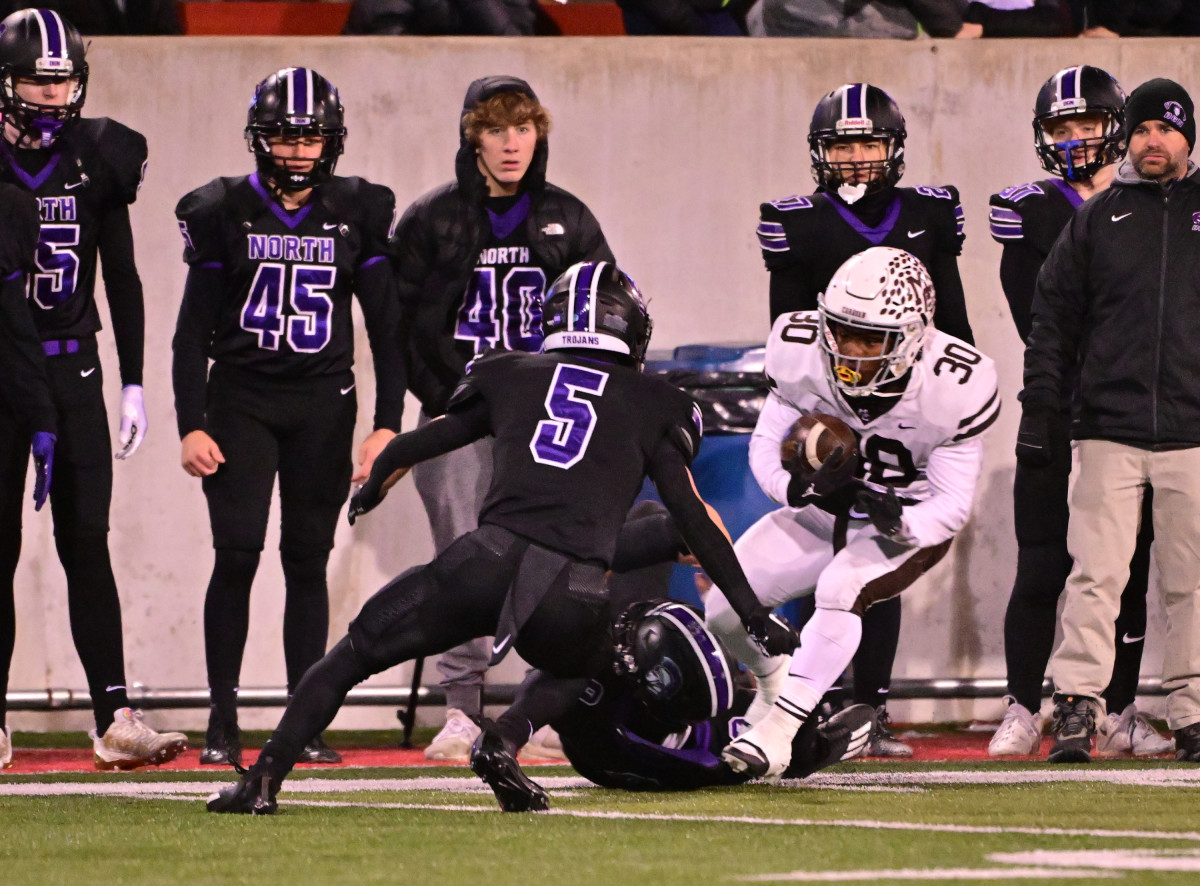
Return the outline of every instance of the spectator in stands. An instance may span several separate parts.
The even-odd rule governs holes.
[[[343,33],[349,35],[471,35],[496,36],[531,36],[534,32],[536,0],[353,0],[349,17]]]
[[[183,32],[174,0],[42,0],[38,7],[55,12],[73,23],[81,33],[90,36],[115,35],[177,35]],[[4,3],[1,16],[25,7],[27,0]]]
[[[932,37],[955,37],[962,28],[964,3],[959,0],[761,0],[765,36],[793,36],[914,39],[922,29]]]
[[[741,36],[747,34],[745,19],[747,11],[751,4],[750,0],[617,0],[622,12],[626,32],[631,35]]]
[[[1188,0],[1069,0],[1075,33],[1087,37],[1155,36],[1192,36],[1200,34],[1200,9],[1197,4]]]
[[[969,3],[963,17],[964,26],[957,36],[961,38],[980,37],[1052,37],[1065,36],[1073,33],[1071,10],[1062,0],[975,0]]]

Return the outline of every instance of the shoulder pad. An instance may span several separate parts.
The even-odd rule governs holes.
[[[807,197],[793,195],[782,199],[762,204],[760,209],[764,210],[768,207],[772,207],[780,211],[789,211],[812,208],[814,204],[811,198]]]
[[[1015,204],[1032,195],[1044,195],[1044,191],[1040,184],[1036,183],[1026,183],[1006,188],[998,194],[993,196],[992,201],[1007,201]]]
[[[81,133],[87,140],[92,142],[92,148],[113,173],[116,190],[127,204],[136,200],[146,170],[148,153],[146,139],[142,134],[110,118],[91,118],[80,121]]]
[[[176,216],[181,220],[218,211],[228,193],[229,180],[222,178],[217,178],[190,192],[178,201],[175,211]]]
[[[957,189],[953,186],[945,186],[941,187],[929,186],[916,186],[912,189],[917,193],[923,196],[943,200],[951,200],[956,202],[960,199]]]
[[[997,202],[997,197],[993,196],[989,209],[989,218],[990,232],[994,239],[1000,242],[1021,240],[1024,236],[1023,219],[1019,210],[1013,206],[1007,206]]]
[[[180,231],[185,243],[184,260],[190,264],[215,262],[220,263],[221,220],[225,217],[231,182],[236,180],[218,178],[184,196],[177,204],[175,211]]]
[[[950,399],[960,414],[953,442],[958,442],[977,435],[988,429],[998,418],[1001,407],[995,363],[971,345],[944,333],[936,333],[929,369],[937,383],[950,392]]]

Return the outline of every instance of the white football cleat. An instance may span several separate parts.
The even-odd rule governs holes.
[[[762,721],[767,715],[783,690],[788,674],[789,656],[781,655],[769,660],[776,665],[766,676],[755,675],[756,683],[756,693],[744,716],[745,720],[752,726]]]
[[[754,778],[762,778],[770,782],[778,782],[791,760],[792,741],[802,722],[776,705],[761,722],[742,734],[723,749],[721,758],[737,773],[747,773]]]
[[[159,733],[143,722],[143,713],[126,707],[116,710],[113,722],[101,737],[94,730],[88,733],[93,742],[95,768],[102,770],[128,770],[147,765],[160,765],[174,759],[187,749],[187,738],[183,733],[173,732]]]
[[[1004,717],[989,743],[988,752],[990,756],[1027,756],[1039,753],[1042,734],[1043,720],[1039,712],[1031,712],[1024,706],[1016,702],[1014,696],[1005,696],[1006,709]]]
[[[472,745],[480,733],[480,728],[458,708],[448,708],[446,714],[446,723],[424,751],[424,755],[429,761],[468,762]]]

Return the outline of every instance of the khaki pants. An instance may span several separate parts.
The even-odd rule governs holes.
[[[1099,697],[1111,678],[1115,648],[1114,627],[1137,536],[1143,493],[1147,486],[1154,489],[1153,516],[1155,536],[1152,551],[1158,570],[1167,623],[1162,679],[1168,693],[1167,721],[1173,730],[1200,721],[1200,448],[1153,452],[1109,441],[1083,440],[1076,447],[1077,466],[1070,498],[1068,547],[1075,563],[1067,581],[1062,619],[1063,637],[1049,664],[1057,693]]]

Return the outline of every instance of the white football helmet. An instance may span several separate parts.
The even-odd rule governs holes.
[[[935,303],[933,283],[922,261],[906,251],[890,247],[873,247],[851,257],[837,269],[818,301],[821,346],[831,356],[826,368],[832,384],[849,396],[879,395],[899,396],[903,390],[881,391],[880,387],[904,377],[917,362],[931,332]],[[883,350],[878,358],[865,358],[840,354],[834,331],[839,325],[866,333],[884,334]],[[870,378],[862,370],[863,364],[877,360],[886,361]]]

